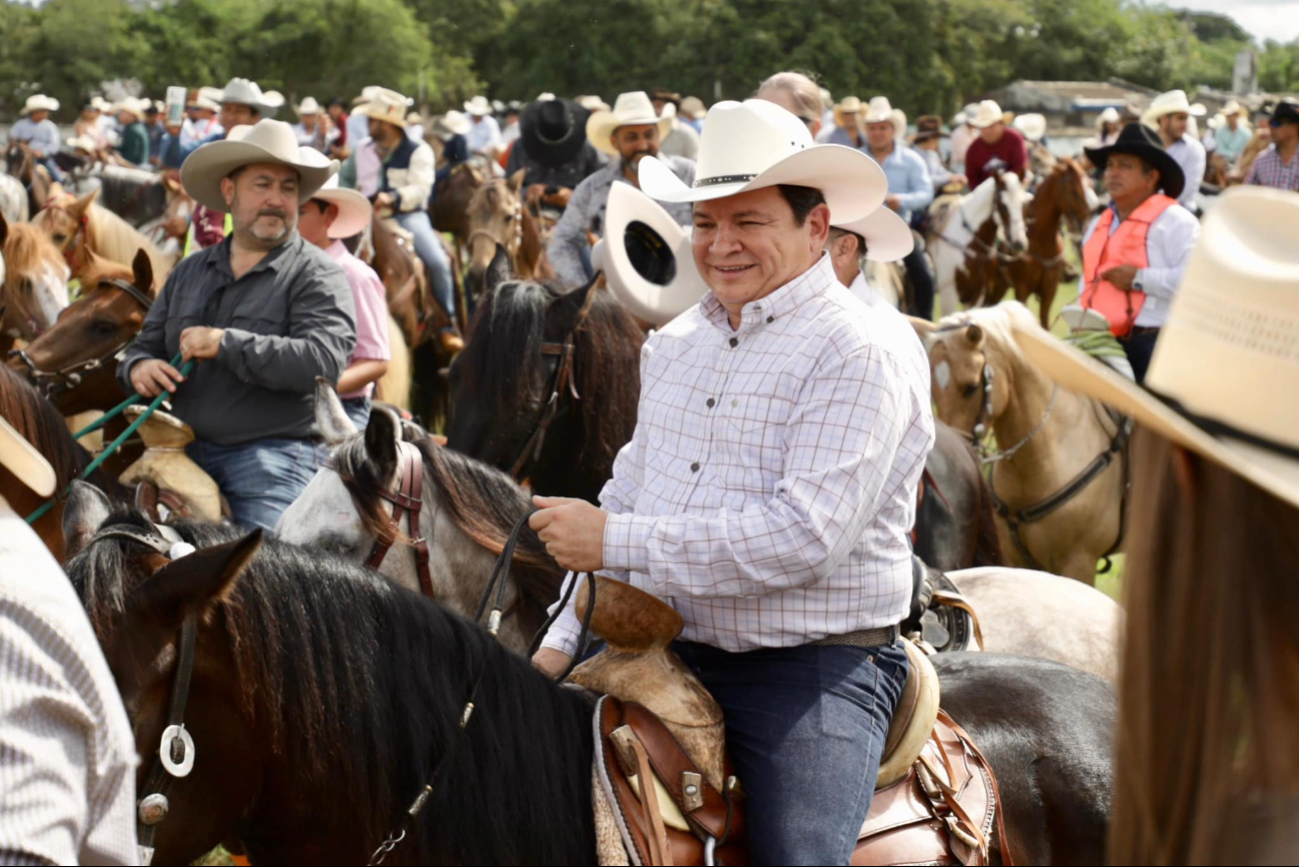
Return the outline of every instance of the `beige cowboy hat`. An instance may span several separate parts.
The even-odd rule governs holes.
[[[49,496],[54,493],[57,481],[55,473],[48,461],[4,419],[0,417],[0,463],[24,484],[40,496]]]
[[[699,97],[691,96],[687,96],[682,100],[679,114],[683,117],[693,120],[699,120],[705,117],[707,112],[706,106]]]
[[[1185,113],[1192,116],[1203,116],[1206,112],[1205,107],[1198,103],[1194,105],[1190,104],[1185,91],[1178,89],[1159,94],[1141,116],[1141,122],[1153,126],[1157,126],[1159,118],[1170,114]]]
[[[405,129],[407,123],[407,112],[410,102],[403,94],[384,88],[376,88],[370,95],[370,100],[359,110],[368,117],[396,125]]]
[[[815,145],[806,124],[784,108],[765,100],[752,99],[742,102],[722,101],[709,110],[699,147],[694,186],[687,186],[665,163],[654,157],[645,157],[639,163],[639,180],[642,191],[660,201],[678,203],[706,201],[782,184],[808,186],[822,191],[835,221],[850,221],[862,218],[881,205],[888,191],[887,179],[879,165],[859,149],[833,144]]]
[[[21,116],[25,116],[35,111],[39,111],[43,110],[53,112],[59,110],[60,104],[58,100],[43,94],[36,94],[27,98],[24,106],[20,113]]]
[[[846,96],[838,103],[833,107],[833,113],[835,125],[839,127],[843,126],[842,118],[846,115],[856,115],[861,116],[864,111],[864,107],[860,99],[855,96]]]
[[[1045,136],[1047,129],[1047,122],[1045,116],[1039,113],[1028,113],[1019,115],[1013,120],[1013,126],[1022,133],[1029,142],[1039,142]]]
[[[369,102],[373,94],[381,89],[379,86],[372,85],[363,87],[361,94],[352,100],[353,107],[363,106],[364,104]]]
[[[142,119],[146,110],[150,104],[148,100],[144,99],[138,99],[131,97],[126,97],[111,106],[111,113],[114,115],[124,111],[135,115],[138,119]]]
[[[492,113],[492,105],[483,95],[478,95],[463,104],[466,114],[478,117],[483,117]]]
[[[1096,125],[1099,130],[1105,123],[1117,123],[1121,120],[1118,110],[1111,105],[1098,114],[1096,121]]]
[[[256,83],[248,79],[236,77],[231,79],[221,92],[219,103],[226,104],[246,105],[265,115],[272,115],[285,103],[283,96],[274,91],[264,93]]]
[[[316,115],[322,111],[321,107],[315,98],[311,96],[307,96],[296,108],[296,112],[299,116]]]
[[[606,103],[597,95],[580,95],[574,101],[589,112],[596,112],[601,111],[608,112],[612,110],[610,106]]]
[[[866,242],[865,258],[870,261],[891,262],[902,260],[914,250],[914,237],[907,222],[889,208],[881,207],[862,218],[848,223],[833,222],[834,227],[860,235]]]
[[[592,263],[597,271],[602,271],[612,294],[636,317],[660,328],[696,304],[710,290],[698,271],[693,255],[690,228],[681,226],[656,202],[631,185],[615,183],[610,189],[606,208],[605,234],[592,251]]]
[[[185,160],[181,170],[182,185],[187,193],[198,202],[215,211],[228,212],[229,208],[221,192],[221,181],[240,167],[258,163],[272,163],[291,167],[299,173],[299,203],[309,200],[338,169],[338,162],[310,148],[299,148],[296,135],[289,124],[271,119],[261,119],[257,124],[237,126],[230,130],[226,139],[202,145]]]
[[[1005,122],[1004,114],[998,103],[993,100],[983,100],[978,104],[973,113],[969,113],[969,107],[967,107],[968,123],[976,129],[982,129],[990,127],[996,124]]]
[[[1018,332],[1021,347],[1032,362],[1066,388],[1095,398],[1130,416],[1154,432],[1221,465],[1285,501],[1299,507],[1299,401],[1277,397],[1293,393],[1299,374],[1295,343],[1299,330],[1299,245],[1294,244],[1293,227],[1299,223],[1299,197],[1284,191],[1255,186],[1229,188],[1204,218],[1200,235],[1158,341],[1143,388],[1040,329]]]
[[[459,111],[451,110],[441,116],[440,122],[442,127],[452,134],[461,135],[467,134],[472,129],[472,123],[465,114]]]
[[[1228,117],[1234,114],[1242,114],[1245,110],[1234,97],[1228,101],[1223,107],[1219,113],[1224,117]]]
[[[369,200],[362,194],[356,190],[339,187],[337,174],[329,178],[322,187],[311,196],[312,200],[322,201],[335,205],[339,212],[338,216],[330,226],[328,232],[329,238],[349,238],[363,231],[372,217],[373,208]],[[311,150],[303,147],[302,151]]]
[[[599,150],[612,156],[619,156],[619,152],[610,139],[617,128],[627,126],[657,124],[661,142],[672,130],[674,118],[658,116],[647,94],[643,91],[619,94],[612,110],[594,111],[588,118],[586,128],[588,140]]]
[[[871,99],[862,114],[865,123],[893,122],[893,108],[887,96],[876,96]]]

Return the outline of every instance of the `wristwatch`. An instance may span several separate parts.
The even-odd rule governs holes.
[[[1140,271],[1138,271],[1136,276],[1134,277],[1132,285],[1134,290],[1144,292],[1144,285],[1139,277]]]

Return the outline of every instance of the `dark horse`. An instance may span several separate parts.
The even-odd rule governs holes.
[[[1004,563],[996,530],[992,499],[977,456],[970,442],[953,428],[936,419],[936,442],[926,461],[914,535],[914,551],[927,565],[944,572],[979,566],[996,566]]]
[[[597,281],[568,293],[556,284],[510,281],[492,285],[483,297],[471,325],[468,342],[451,367],[451,417],[447,430],[448,446],[515,475],[518,480],[529,479],[533,489],[544,494],[580,497],[593,502],[611,475],[614,457],[634,432],[639,391],[639,358],[644,336],[626,310]]]
[[[223,840],[256,863],[361,863],[393,831],[418,793],[431,782],[430,800],[386,860],[395,864],[592,863],[595,853],[590,793],[592,744],[589,696],[557,686],[461,617],[354,564],[273,541],[212,525],[180,524],[175,529],[200,551],[171,563],[146,544],[103,530],[156,533],[138,513],[111,513],[107,502],[89,486],[77,486],[65,515],[68,536],[80,553],[67,565],[129,708],[144,764],[152,764],[168,714],[178,634],[188,618],[197,625],[197,650],[184,720],[198,755],[192,773],[169,787],[170,812],[156,830],[157,863],[188,863]],[[1010,850],[1024,863],[1099,863],[1104,856],[1115,704],[1109,685],[1094,676],[1040,660],[979,654],[936,658],[946,705],[980,745],[999,775]],[[470,699],[475,709],[463,731],[458,724]]]

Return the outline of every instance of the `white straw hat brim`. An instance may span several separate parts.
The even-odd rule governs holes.
[[[881,207],[858,220],[847,223],[832,221],[832,226],[856,233],[866,239],[866,259],[871,261],[888,262],[899,261],[914,251],[914,237],[908,224],[897,213],[886,207]]]
[[[349,238],[363,231],[370,221],[373,212],[372,205],[366,197],[356,190],[344,188],[320,189],[311,198],[324,201],[337,205],[340,214],[329,228],[328,235],[332,238]]]
[[[5,420],[0,417],[0,463],[24,484],[40,496],[49,496],[54,493],[57,479],[53,469],[46,459]]]

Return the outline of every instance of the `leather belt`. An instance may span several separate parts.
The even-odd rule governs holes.
[[[820,640],[811,642],[809,646],[846,646],[866,648],[892,645],[900,635],[900,629],[898,625],[889,626],[856,631],[840,635],[828,636]]]

